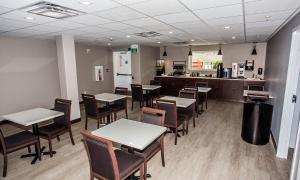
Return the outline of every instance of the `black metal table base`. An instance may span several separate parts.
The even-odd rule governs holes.
[[[129,177],[125,179],[127,180],[139,180],[142,178],[140,176],[136,176],[132,175],[134,176],[129,176]],[[147,178],[151,178],[152,177],[151,174],[147,174],[146,177]]]
[[[36,162],[39,158],[37,153],[30,153],[28,154],[22,155],[21,158],[34,157],[32,161],[31,160],[31,164],[35,164]],[[50,155],[50,152],[49,151],[45,151],[44,153],[44,151],[46,148],[44,145],[41,149],[41,156],[46,155]],[[56,151],[53,151],[53,154],[56,154]]]

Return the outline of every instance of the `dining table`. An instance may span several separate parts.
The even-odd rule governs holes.
[[[64,115],[64,113],[62,112],[57,111],[39,107],[37,108],[29,109],[27,110],[9,114],[2,116],[2,119],[6,120],[11,122],[25,127],[29,127],[32,126],[32,133],[39,137],[39,133],[38,124]],[[30,154],[25,154],[21,156],[21,158],[34,157],[32,161],[31,160],[31,164],[35,164],[38,158],[38,154],[36,153],[28,153]],[[45,150],[45,146],[44,146],[40,148],[41,150],[41,155],[49,155],[49,152],[43,151]],[[37,147],[35,147],[36,151],[34,152],[37,152]],[[56,154],[55,150],[54,152],[53,150],[53,154]],[[39,141],[41,140],[38,137]]]
[[[150,105],[149,105],[148,101],[146,101],[146,106],[153,106],[152,105],[152,104],[154,97],[151,96],[151,92],[155,91],[161,88],[161,86],[159,85],[142,85],[142,89],[147,93],[145,94],[149,94],[150,96]]]

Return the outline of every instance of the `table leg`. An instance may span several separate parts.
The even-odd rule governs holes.
[[[126,180],[138,180],[142,178],[139,176],[134,176],[134,174],[130,175],[127,179],[126,177]],[[128,147],[128,151],[129,153],[134,154],[134,149],[130,147]],[[152,177],[151,174],[146,174],[146,178],[151,178]]]
[[[207,92],[206,94],[205,92],[206,100],[206,110],[207,108],[208,95]]]
[[[111,121],[109,114],[107,117],[107,123],[108,125]],[[106,108],[108,111],[109,107],[109,102],[106,102]]]

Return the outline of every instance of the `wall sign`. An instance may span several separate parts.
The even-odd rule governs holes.
[[[138,45],[137,44],[133,44],[132,46],[131,44],[131,53],[133,54],[137,54],[138,52]]]

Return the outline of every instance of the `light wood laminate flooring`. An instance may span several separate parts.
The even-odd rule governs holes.
[[[174,134],[167,134],[165,138],[165,149],[166,167],[161,167],[160,152],[148,163],[148,172],[152,174],[152,180],[164,180],[168,179],[177,180],[280,180],[288,180],[291,161],[279,159],[275,157],[275,151],[271,143],[264,146],[257,146],[248,144],[241,139],[242,104],[216,101],[209,101],[207,110],[196,119],[196,128],[192,128],[192,124],[190,121],[189,134],[178,139],[177,145],[174,145]],[[42,161],[38,161],[34,166],[30,164],[32,158],[20,159],[20,155],[27,153],[26,149],[18,151],[9,155],[8,160],[8,175],[5,180],[89,180],[89,165],[86,153],[82,142],[80,133],[84,128],[84,117],[82,122],[72,125],[73,133],[76,145],[72,147],[68,134],[61,136],[61,141],[53,140],[53,149],[57,152],[52,159],[48,156],[43,156]],[[6,136],[15,132],[17,128],[7,124],[0,126]],[[129,105],[128,110],[130,119],[140,119],[140,112],[137,105],[132,113]],[[88,128],[92,130],[96,129],[96,122],[90,119]],[[2,176],[3,162],[3,158],[0,154],[0,172]],[[47,141],[41,140],[43,145],[47,145]],[[122,112],[118,117],[125,117]]]

